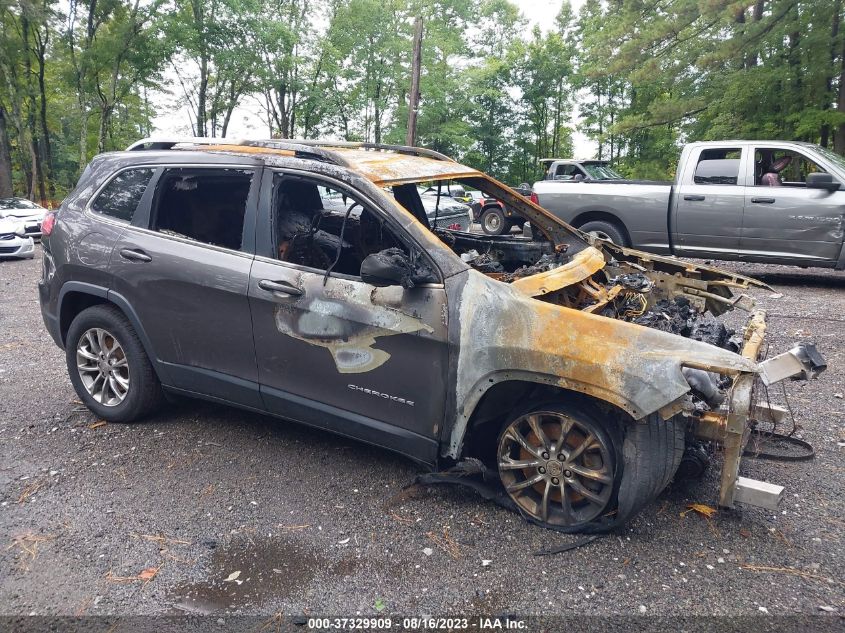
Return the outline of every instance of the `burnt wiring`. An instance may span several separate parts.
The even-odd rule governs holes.
[[[346,224],[352,210],[357,204],[353,204],[348,207],[342,223],[339,236],[340,238],[340,243],[334,260],[326,270],[323,279],[323,286],[326,286],[330,274],[340,259],[343,249],[343,240],[345,232]]]
[[[773,461],[786,461],[790,462],[811,460],[815,455],[815,448],[805,440],[793,436],[800,427],[797,423],[789,401],[785,384],[781,382],[781,387],[792,427],[788,434],[778,433],[778,422],[773,412],[770,393],[767,385],[761,383],[765,396],[766,404],[768,408],[772,428],[766,432],[755,426],[751,432],[753,437],[748,440],[754,443],[754,449],[746,448],[743,452],[743,456],[758,459]],[[779,443],[799,448],[803,452],[796,454],[786,454],[770,452],[761,450],[763,446],[775,444]],[[768,357],[769,347],[768,345],[764,357]]]
[[[614,302],[614,307],[617,311],[617,314],[621,314],[625,318],[635,318],[641,316],[646,312],[648,305],[648,301],[644,294],[633,291],[628,291],[622,296],[624,309],[620,310],[617,304],[618,298]],[[635,303],[639,305],[636,306],[632,305]]]

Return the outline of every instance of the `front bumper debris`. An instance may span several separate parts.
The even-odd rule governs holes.
[[[742,455],[755,420],[780,421],[784,416],[784,410],[759,402],[754,402],[755,386],[758,380],[767,386],[788,378],[799,378],[808,379],[816,376],[826,368],[826,362],[812,344],[801,344],[789,351],[758,364],[759,373],[742,373],[736,376],[726,402],[717,409],[700,414],[697,419],[695,434],[699,439],[718,442],[723,446],[724,454],[719,497],[719,506],[731,508],[738,502],[771,509],[776,508],[783,494],[784,487],[739,477],[739,468]],[[742,356],[756,362],[759,357],[766,330],[765,312],[759,311],[754,313],[746,326],[743,336]]]

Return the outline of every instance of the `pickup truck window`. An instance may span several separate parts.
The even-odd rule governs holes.
[[[833,164],[840,169],[845,170],[845,157],[835,153],[826,148],[822,147],[815,147],[816,151]]]
[[[804,155],[793,150],[760,147],[755,150],[755,186],[784,186],[801,187],[805,186],[807,175],[811,173],[827,173],[824,169],[815,162]]]
[[[694,183],[699,184],[726,185],[737,185],[740,166],[741,149],[737,148],[724,149],[719,147],[718,149],[708,149],[701,152],[694,175]]]
[[[565,164],[563,165],[558,165],[554,178],[556,180],[570,181],[574,179],[576,175],[584,175],[581,169],[577,165],[569,164]]]
[[[583,168],[593,180],[622,180],[623,176],[613,170],[613,169],[606,165],[594,164],[585,164]]]

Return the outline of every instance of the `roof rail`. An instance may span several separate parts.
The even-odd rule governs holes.
[[[270,142],[286,142],[315,147],[328,148],[336,147],[337,148],[360,149],[385,150],[405,154],[431,158],[438,160],[454,162],[451,158],[434,150],[423,148],[408,146],[365,142],[322,140],[304,139],[274,139]]]
[[[437,160],[453,162],[448,156],[430,149],[406,146],[360,142],[302,139],[260,139],[256,140],[203,137],[163,137],[159,138],[147,138],[134,142],[125,151],[158,150],[168,150],[179,144],[194,145],[223,145],[265,147],[271,149],[281,149],[292,150],[300,157],[320,160],[348,166],[348,162],[339,154],[330,150],[334,148],[380,150],[392,151],[403,154],[431,158]]]
[[[282,149],[292,151],[296,157],[307,158],[342,165],[347,165],[346,161],[340,159],[337,155],[319,148],[299,144],[295,142],[279,141],[273,139],[267,140],[254,140],[206,137],[162,137],[160,138],[146,138],[135,142],[126,148],[126,151],[138,151],[169,150],[178,145],[232,146],[234,152],[238,146],[257,147],[264,147],[272,149]]]
[[[242,145],[248,142],[240,139],[213,138],[211,137],[161,137],[159,138],[145,138],[135,142],[128,146],[125,151],[156,150],[167,150],[178,144],[213,145]]]

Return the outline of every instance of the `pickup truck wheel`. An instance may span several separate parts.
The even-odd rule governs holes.
[[[505,425],[498,442],[497,465],[503,486],[520,510],[537,522],[556,528],[575,532],[613,510],[621,473],[621,458],[618,428],[610,428],[599,418],[559,403],[534,406]]]
[[[163,398],[161,385],[137,335],[125,316],[114,306],[98,305],[84,310],[73,319],[68,331],[66,341],[66,361],[70,379],[80,399],[97,417],[113,422],[132,422],[144,417],[156,408]]]
[[[622,230],[613,223],[605,221],[589,221],[578,227],[582,231],[604,240],[610,241],[620,246],[627,246],[627,241]]]
[[[510,229],[510,225],[502,209],[498,206],[490,206],[482,210],[480,220],[481,227],[484,233],[490,235],[500,235],[505,234]]]

